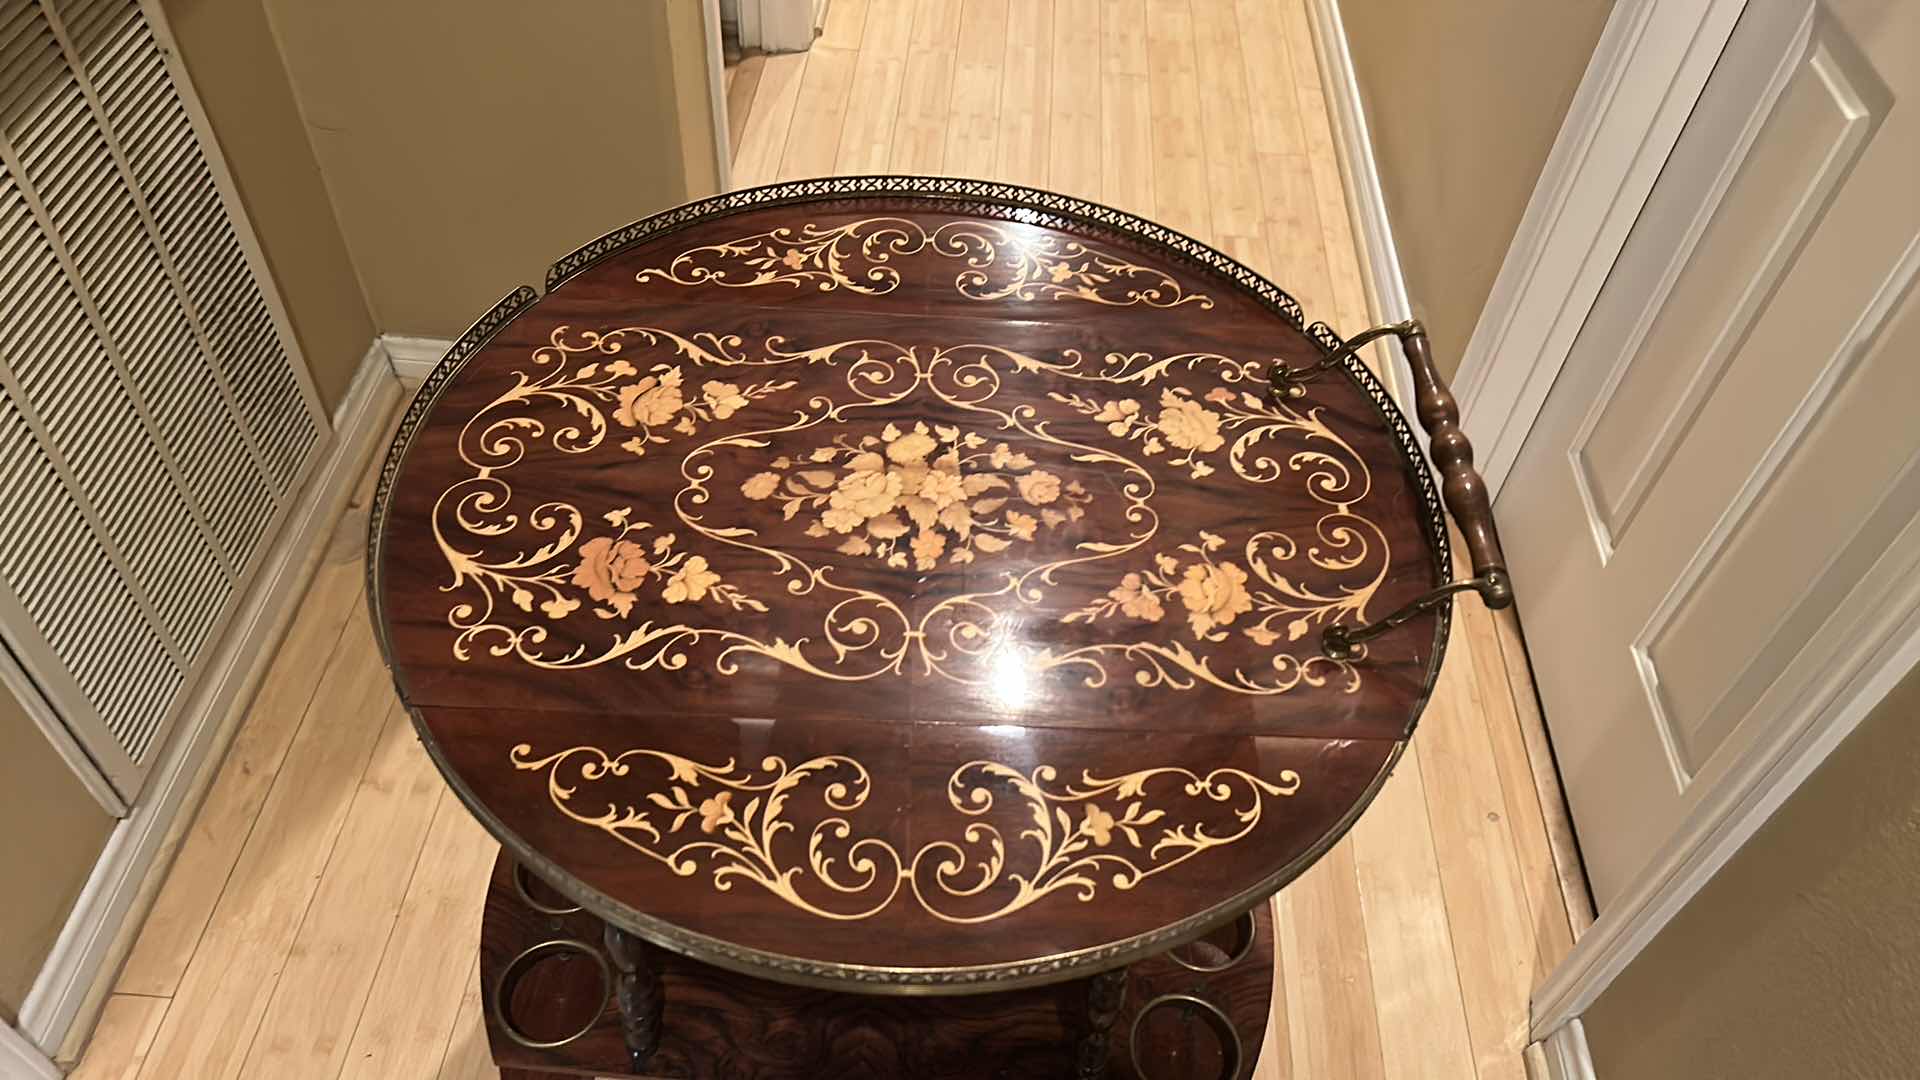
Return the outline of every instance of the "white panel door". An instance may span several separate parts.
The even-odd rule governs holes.
[[[1920,530],[1920,326],[1914,287],[1920,234],[1920,4],[1865,0],[1770,0],[1748,6],[1569,357],[1497,503],[1548,722],[1596,898],[1602,910],[1629,885],[1740,750],[1806,713],[1804,691],[1846,662],[1862,614],[1888,601],[1887,568],[1908,555]]]

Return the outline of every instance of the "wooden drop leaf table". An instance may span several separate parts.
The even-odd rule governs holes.
[[[588,244],[497,304],[454,344],[407,411],[376,492],[368,562],[374,622],[399,692],[446,781],[503,846],[486,905],[480,971],[493,1053],[509,1077],[1246,1077],[1266,1024],[1274,942],[1263,902],[1338,840],[1377,792],[1413,729],[1445,652],[1449,596],[1471,588],[1496,605],[1509,597],[1483,489],[1417,324],[1383,328],[1345,343],[1276,287],[1222,254],[1149,221],[1056,194],[974,181],[870,176],[739,191],[652,217]],[[1353,347],[1383,333],[1403,339],[1441,480],[1437,486],[1409,427]],[[1452,580],[1441,487],[1468,540],[1476,577]]]

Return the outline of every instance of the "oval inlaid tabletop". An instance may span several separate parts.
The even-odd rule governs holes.
[[[755,189],[680,208],[606,236],[555,265],[544,296],[520,289],[480,320],[432,374],[404,420],[376,498],[369,565],[375,618],[399,690],[439,767],[467,805],[529,870],[608,920],[664,946],[768,978],[885,991],[960,992],[1078,976],[1172,946],[1248,908],[1306,869],[1358,816],[1409,736],[1444,650],[1445,622],[1425,613],[1345,662],[1321,654],[1322,629],[1386,614],[1449,576],[1438,503],[1407,426],[1357,360],[1307,384],[1305,397],[1270,401],[1266,375],[1277,360],[1311,364],[1339,343],[1282,292],[1225,256],[1152,223],[1057,195],[981,182],[866,177]]]

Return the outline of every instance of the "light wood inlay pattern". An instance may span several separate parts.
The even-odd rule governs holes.
[[[728,88],[740,184],[825,172],[882,172],[918,155],[927,171],[973,172],[1089,196],[1169,223],[1242,254],[1344,333],[1369,321],[1303,3],[1292,0],[1007,0],[998,48],[974,18],[1003,6],[959,1],[833,0],[825,35],[799,57],[747,57]],[[364,622],[359,555],[365,520],[350,512],[179,854],[75,1076],[88,1080],[239,1076],[492,1080],[473,957],[492,843],[446,791],[409,810],[415,857],[384,862],[366,893],[327,885],[359,854],[342,851],[357,793],[375,780],[391,692]],[[1274,1015],[1255,1075],[1260,1078],[1518,1077],[1526,996],[1589,920],[1549,840],[1565,816],[1542,812],[1537,778],[1552,777],[1515,623],[1463,601],[1439,693],[1394,781],[1357,830],[1277,898]],[[270,1056],[261,1042],[302,967],[344,977],[314,1017],[344,1052],[276,1057],[271,1072],[244,1066]],[[895,161],[909,64],[923,52],[944,53],[948,77],[915,91],[909,148]],[[970,58],[995,71],[991,111],[983,88],[963,95],[953,72]],[[379,925],[347,944],[321,931],[323,918]],[[341,953],[324,964],[301,954],[323,938]],[[322,915],[313,905],[323,893],[342,910]],[[1187,54],[1168,58],[1153,47],[1170,40]],[[1209,96],[1237,77],[1245,91]],[[1183,111],[1176,133],[1154,125]]]

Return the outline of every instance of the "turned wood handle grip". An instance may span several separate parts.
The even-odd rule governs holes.
[[[1460,424],[1457,402],[1434,364],[1427,334],[1418,320],[1410,320],[1395,327],[1413,375],[1416,416],[1429,435],[1431,459],[1440,476],[1443,502],[1462,532],[1479,590],[1487,607],[1496,609],[1510,606],[1514,596],[1496,529],[1486,484],[1474,466],[1472,445]]]

